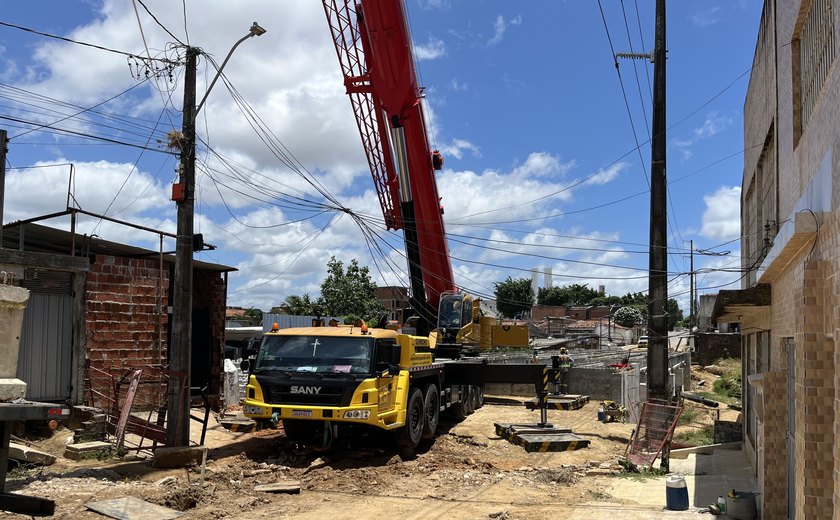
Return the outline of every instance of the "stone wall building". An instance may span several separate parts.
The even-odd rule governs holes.
[[[840,40],[840,0],[765,0],[744,111],[744,170],[741,198],[742,264],[745,274],[740,291],[721,291],[712,319],[741,323],[744,385],[745,444],[758,478],[763,518],[840,518],[840,368],[840,188],[840,132],[840,71],[836,62]]]

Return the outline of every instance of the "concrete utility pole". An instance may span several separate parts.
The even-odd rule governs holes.
[[[6,153],[7,151],[6,146],[9,142],[8,135],[5,130],[0,130],[0,249],[3,249],[3,204],[6,199]]]
[[[667,214],[666,139],[666,29],[665,0],[657,0],[655,30],[653,111],[651,179],[649,277],[648,331],[649,341],[647,358],[648,366],[648,398],[670,401],[669,382],[667,301],[667,270],[668,266],[667,243]],[[669,470],[670,443],[666,441],[662,446],[660,467],[665,471]],[[667,428],[673,417],[666,415],[654,419],[662,423],[655,426],[661,429]]]
[[[5,187],[6,168],[5,167],[6,163],[7,145],[8,142],[6,130],[0,130],[0,249],[3,249],[3,231],[4,209]]]
[[[691,297],[690,306],[689,329],[693,334],[693,327],[695,326],[696,306],[695,300],[696,298],[695,293],[696,291],[693,255],[694,251],[693,246],[693,240],[690,240],[690,299]]]
[[[189,446],[190,383],[192,336],[193,254],[195,171],[195,134],[196,78],[198,48],[188,46],[186,57],[185,84],[183,111],[180,171],[180,189],[182,193],[174,197],[177,201],[177,224],[176,259],[173,286],[173,305],[170,353],[170,375],[167,393],[167,446]]]
[[[193,253],[203,247],[195,241],[194,228],[195,164],[196,137],[195,132],[195,121],[198,113],[236,48],[247,39],[264,34],[266,30],[255,21],[247,33],[232,46],[206,91],[200,102],[196,106],[196,79],[197,57],[202,51],[195,47],[187,47],[181,149],[180,181],[173,189],[173,200],[177,200],[177,220],[176,261],[173,285],[173,295],[172,332],[170,350],[170,375],[167,393],[167,446],[189,446],[191,353],[192,339]]]
[[[666,59],[665,0],[657,0],[655,31],[652,146],[650,217],[648,333],[649,339],[648,356],[648,397],[660,399],[669,399],[668,382],[668,350],[666,306],[668,297],[667,288],[667,233],[666,148]]]

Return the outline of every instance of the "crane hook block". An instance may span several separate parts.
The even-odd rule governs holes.
[[[444,160],[442,154],[438,150],[434,150],[431,155],[432,161],[433,169],[437,171],[442,169]]]

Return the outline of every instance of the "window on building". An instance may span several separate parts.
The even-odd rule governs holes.
[[[791,44],[792,49],[794,142],[795,146],[806,127],[835,57],[835,41],[834,18],[832,6],[833,0],[804,0],[801,5],[800,15]]]

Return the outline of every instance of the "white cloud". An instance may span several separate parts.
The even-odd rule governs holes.
[[[716,112],[708,114],[702,125],[693,129],[690,136],[673,140],[672,144],[681,153],[683,160],[689,160],[693,155],[692,147],[697,143],[702,140],[708,139],[716,135],[732,125],[734,121],[732,117],[725,115],[721,115]]]
[[[618,162],[605,169],[601,169],[595,174],[586,180],[586,185],[602,185],[607,184],[617,178],[621,172],[629,167],[629,163],[622,162]]]
[[[414,55],[418,61],[431,60],[444,56],[446,52],[443,40],[429,36],[427,43],[423,45],[415,44],[414,47]]]
[[[480,149],[475,144],[463,139],[453,139],[451,142],[439,145],[439,149],[444,156],[444,160],[448,157],[453,157],[462,160],[464,151],[469,151],[474,156],[479,157],[481,156]]]
[[[719,241],[725,241],[734,239],[740,236],[740,202],[741,188],[737,186],[728,187],[723,185],[712,195],[703,196],[706,207],[702,217],[701,235],[706,238]]]
[[[467,91],[469,88],[469,84],[465,82],[462,82],[455,78],[453,78],[450,83],[450,88],[455,91]]]
[[[506,31],[506,24],[503,16],[499,15],[496,19],[494,23],[494,35],[487,43],[488,46],[492,46],[502,41],[503,38]]]
[[[450,2],[447,0],[418,0],[418,4],[424,9],[429,10],[442,10],[450,8]]]
[[[691,19],[693,24],[701,27],[705,27],[716,24],[720,21],[719,13],[721,9],[719,6],[709,7],[704,6],[704,8],[695,12]]]

